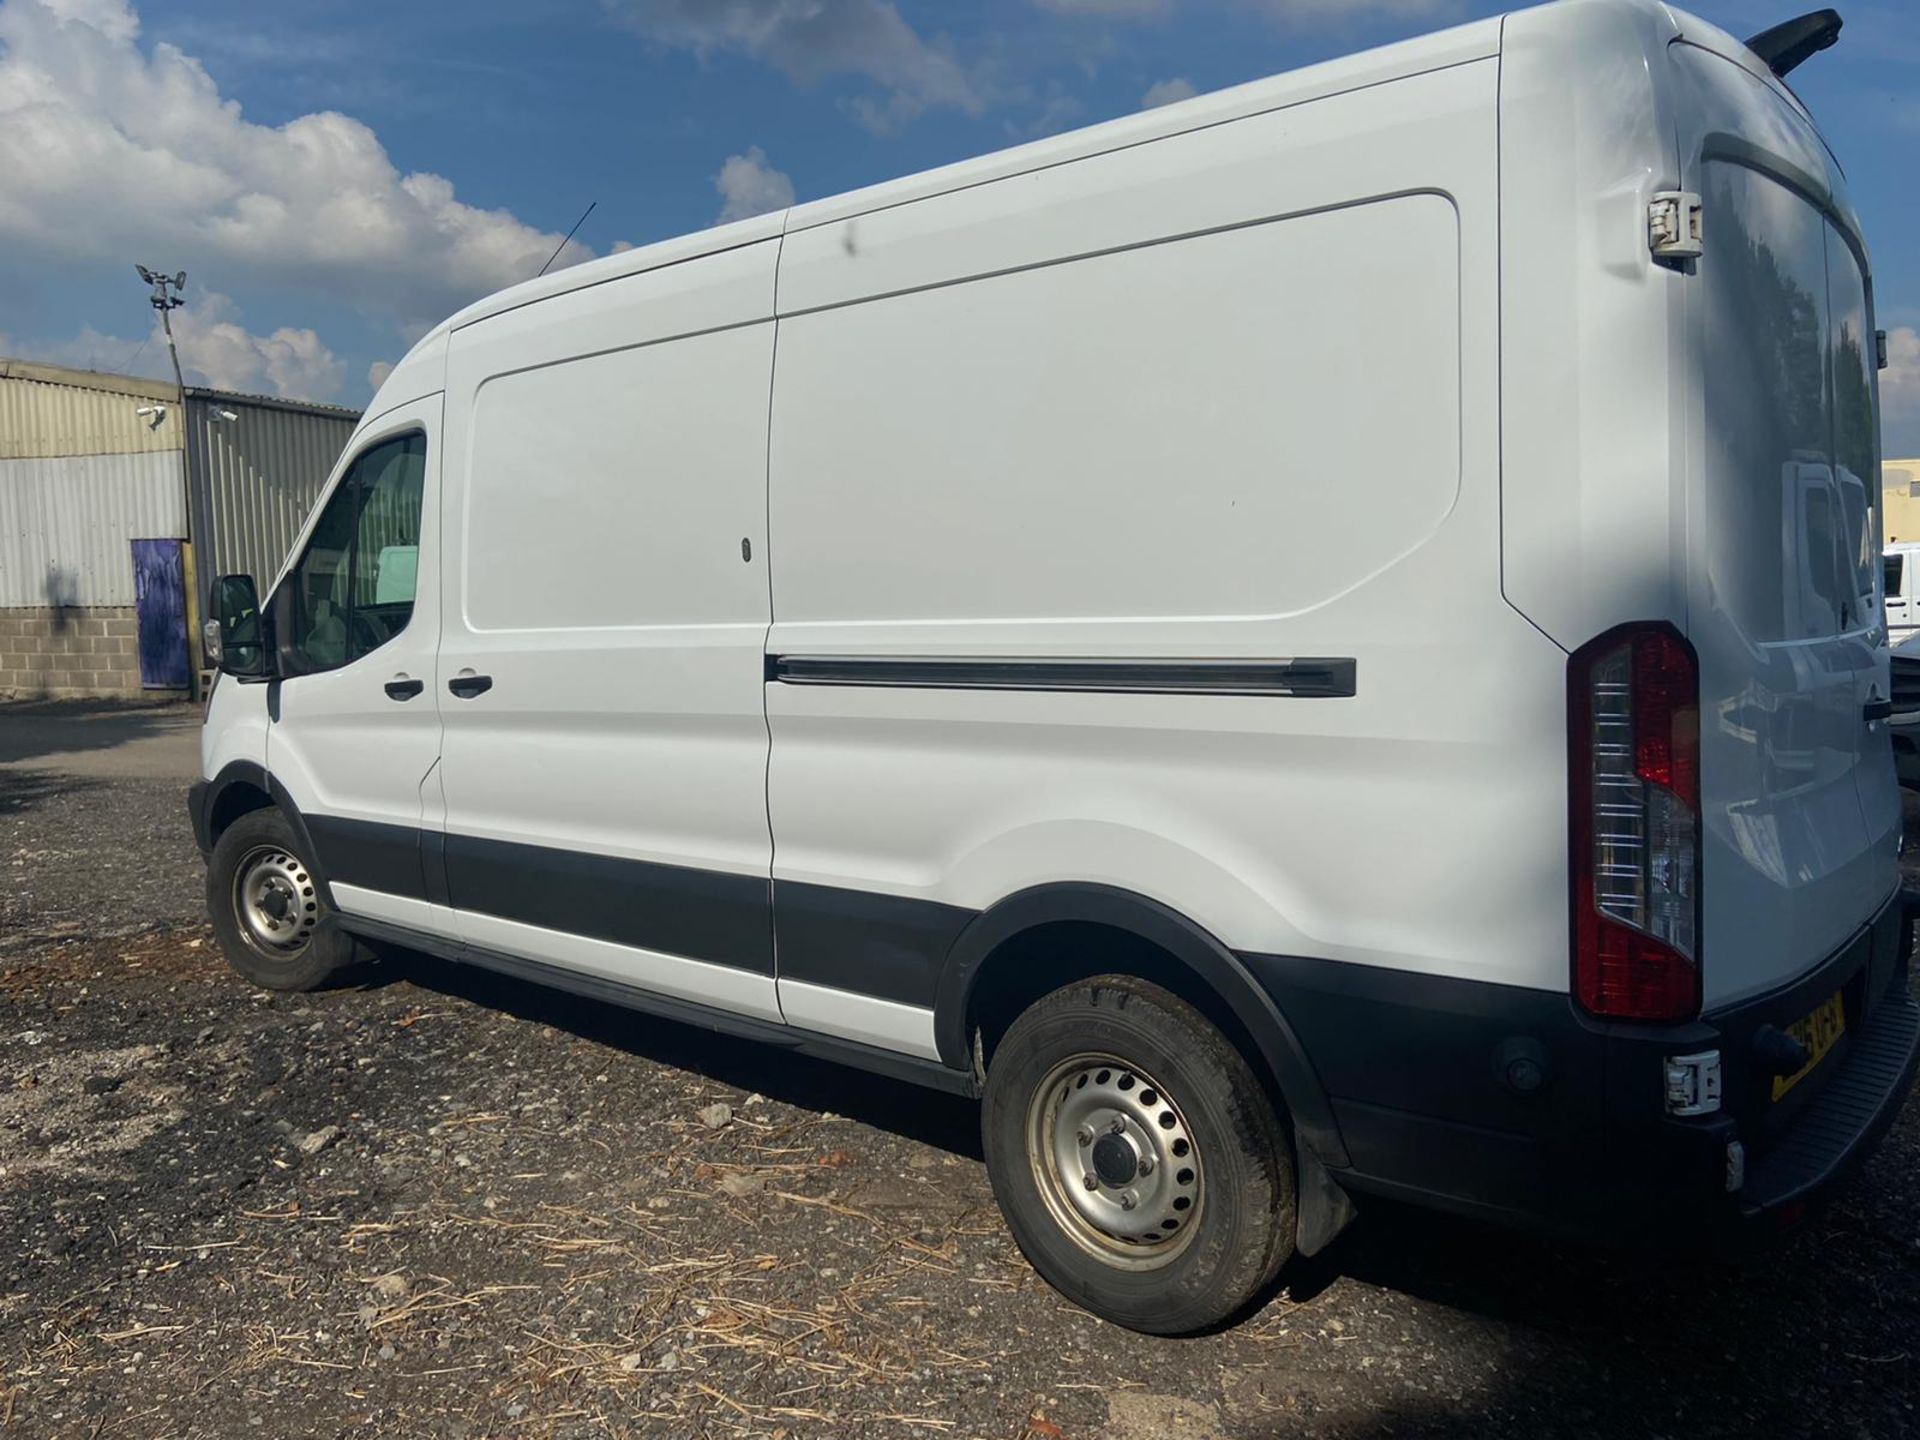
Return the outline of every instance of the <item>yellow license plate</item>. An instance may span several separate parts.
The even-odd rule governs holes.
[[[1810,1056],[1808,1062],[1792,1075],[1774,1078],[1772,1085],[1772,1100],[1778,1101],[1817,1066],[1839,1041],[1845,1031],[1845,1016],[1841,993],[1835,993],[1804,1018],[1787,1027],[1787,1032],[1806,1046]]]

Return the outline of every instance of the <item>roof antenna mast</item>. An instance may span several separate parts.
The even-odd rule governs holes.
[[[591,202],[537,273],[535,278],[544,275],[597,205],[597,200]]]

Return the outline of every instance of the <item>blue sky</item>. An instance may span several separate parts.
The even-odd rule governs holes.
[[[445,310],[534,269],[590,199],[599,202],[567,259],[695,230],[732,211],[813,198],[1139,109],[1148,96],[1214,89],[1506,8],[1467,0],[983,0],[977,4],[884,0],[561,0],[538,6],[481,0],[455,5],[236,0],[0,0],[0,351],[150,372],[160,360],[132,262],[189,270],[188,307],[179,314],[191,368],[212,383],[364,403],[378,369]],[[1893,332],[1899,367],[1884,378],[1888,454],[1920,453],[1920,7],[1909,0],[1855,0],[1839,47],[1812,59],[1793,79],[1845,164],[1875,252],[1880,325]],[[1691,8],[1740,35],[1755,32],[1814,1],[1702,0]]]

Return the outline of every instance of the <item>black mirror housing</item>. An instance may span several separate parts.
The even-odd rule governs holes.
[[[203,638],[206,656],[225,674],[244,680],[271,678],[273,649],[253,578],[245,573],[221,576],[215,583],[211,618],[207,621]]]

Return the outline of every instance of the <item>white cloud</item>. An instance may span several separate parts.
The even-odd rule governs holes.
[[[794,204],[795,192],[790,177],[771,167],[761,147],[753,146],[745,153],[728,156],[713,181],[724,202],[715,223],[722,224],[789,207]]]
[[[229,298],[216,292],[189,293],[189,303],[171,315],[182,368],[189,385],[328,402],[339,395],[347,367],[310,328],[281,327],[268,334],[255,334],[240,324],[240,311]],[[148,337],[107,335],[87,326],[71,339],[33,342],[12,353],[27,358],[82,368],[137,374],[172,381],[173,373],[158,318]]]
[[[1879,376],[1882,417],[1882,438],[1886,457],[1897,458],[1920,455],[1920,333],[1914,326],[1898,326],[1887,331],[1888,367]]]
[[[370,389],[377,391],[385,382],[395,368],[392,362],[376,361],[369,366],[366,376],[367,383]]]
[[[1196,86],[1190,81],[1182,76],[1154,82],[1141,98],[1141,109],[1150,109],[1186,100],[1197,94]]]
[[[471,299],[534,274],[560,239],[501,210],[484,210],[458,201],[451,181],[429,172],[400,173],[369,126],[335,111],[306,114],[275,128],[249,123],[195,60],[170,44],[141,48],[138,17],[125,0],[6,0],[0,15],[0,249],[57,261],[134,262],[307,291],[349,302],[403,326],[430,324]],[[593,253],[573,242],[557,263],[572,263]],[[311,367],[291,341],[280,364]]]
[[[654,43],[699,54],[738,53],[771,65],[799,84],[813,84],[836,75],[856,75],[876,84],[884,94],[849,102],[855,118],[875,129],[890,128],[929,108],[948,107],[978,114],[985,104],[977,84],[945,46],[923,38],[903,18],[891,0],[605,0],[612,12]]]

